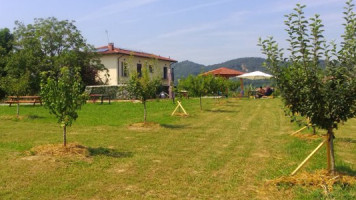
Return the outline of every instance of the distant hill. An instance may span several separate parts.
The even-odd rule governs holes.
[[[200,64],[198,64],[187,60],[185,61],[173,64],[172,66],[174,67],[174,78],[176,82],[179,79],[184,78],[191,74],[196,75],[204,71],[205,66]]]
[[[266,70],[262,65],[265,60],[265,59],[257,57],[247,57],[243,58],[240,58],[227,61],[222,63],[211,65],[205,67],[205,70],[208,71],[222,67],[225,67],[241,71],[246,72],[259,71],[263,71],[265,72]]]
[[[206,66],[196,63],[189,61],[185,61],[173,64],[174,70],[175,82],[176,84],[178,79],[184,78],[191,74],[194,75],[200,74],[200,73],[208,71],[222,67],[225,67],[241,71],[243,72],[262,71],[266,72],[266,70],[262,65],[265,60],[265,59],[257,57],[247,57],[243,58],[240,58],[227,61],[222,63],[211,65]]]

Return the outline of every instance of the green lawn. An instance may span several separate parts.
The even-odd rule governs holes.
[[[319,144],[321,140],[304,140],[288,135],[299,128],[290,122],[289,118],[284,115],[282,102],[278,99],[245,100],[231,99],[223,100],[203,99],[203,111],[199,110],[199,99],[183,100],[183,104],[190,117],[169,116],[176,106],[170,101],[153,101],[148,103],[148,121],[160,123],[162,128],[151,130],[135,130],[128,128],[129,125],[143,120],[143,106],[139,103],[86,104],[79,113],[79,118],[68,131],[67,142],[76,142],[90,148],[92,155],[84,159],[53,157],[30,156],[25,153],[35,146],[62,143],[62,132],[55,119],[41,106],[20,106],[20,115],[25,116],[20,120],[16,120],[10,116],[16,114],[16,107],[0,106],[0,199],[283,199],[324,199],[322,188],[314,190],[299,187],[279,188],[278,192],[268,194],[261,192],[267,180],[290,174],[305,157]],[[356,176],[356,120],[352,119],[336,131],[336,163],[338,170]],[[336,186],[329,197],[337,199],[356,199],[356,186]],[[326,154],[324,148],[310,160],[303,170],[311,171],[326,167]]]

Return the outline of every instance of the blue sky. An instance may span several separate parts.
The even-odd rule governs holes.
[[[334,40],[340,43],[340,36],[343,32],[342,22],[343,24],[342,14],[345,1],[339,0],[217,0],[96,0],[0,0],[0,28],[8,28],[13,29],[15,20],[21,21],[26,24],[33,23],[33,18],[44,18],[53,16],[61,20],[67,19],[76,21],[75,24],[89,43],[95,46],[102,46],[108,44],[107,29],[110,42],[114,42],[114,46],[153,53],[163,56],[170,57],[179,61],[188,60],[207,65],[220,63],[229,60],[242,57],[262,57],[257,42],[259,37],[274,36],[283,48],[287,46],[285,40],[287,36],[284,30],[284,15],[291,12],[296,3],[307,4],[306,14],[309,18],[316,13],[320,14],[325,26],[325,35],[328,41]]]

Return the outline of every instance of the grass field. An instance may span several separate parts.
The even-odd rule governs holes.
[[[79,113],[79,118],[68,131],[68,143],[75,142],[90,148],[91,156],[84,158],[27,155],[31,148],[41,145],[62,143],[62,132],[55,119],[43,107],[20,106],[20,115],[24,116],[19,120],[13,118],[16,112],[16,107],[0,106],[0,199],[322,199],[326,198],[322,188],[313,189],[283,186],[270,193],[264,191],[266,181],[290,174],[303,159],[320,143],[321,139],[305,140],[288,135],[299,128],[284,115],[281,101],[277,99],[247,100],[229,99],[225,100],[203,99],[203,111],[199,111],[199,103],[197,99],[183,100],[183,105],[191,116],[185,117],[169,116],[176,106],[170,101],[153,101],[148,103],[148,121],[159,123],[161,127],[149,130],[141,129],[130,129],[129,125],[143,120],[143,112],[142,105],[138,103],[86,104]],[[356,176],[356,120],[352,119],[336,131],[336,161],[337,169],[350,175]],[[343,199],[356,199],[356,185],[351,186],[336,186],[328,198]],[[327,166],[324,147],[310,161],[302,171],[313,171]]]

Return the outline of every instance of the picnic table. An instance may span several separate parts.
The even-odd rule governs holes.
[[[90,98],[94,104],[99,98],[101,100],[101,104],[103,104],[104,97],[105,99],[106,97],[109,101],[109,104],[111,104],[111,100],[110,95],[104,94],[90,94]]]
[[[13,104],[22,103],[33,103],[33,105],[34,107],[36,103],[40,103],[41,107],[42,105],[41,97],[39,96],[8,96],[8,100],[4,102],[7,103],[8,103],[11,108],[12,103]]]

